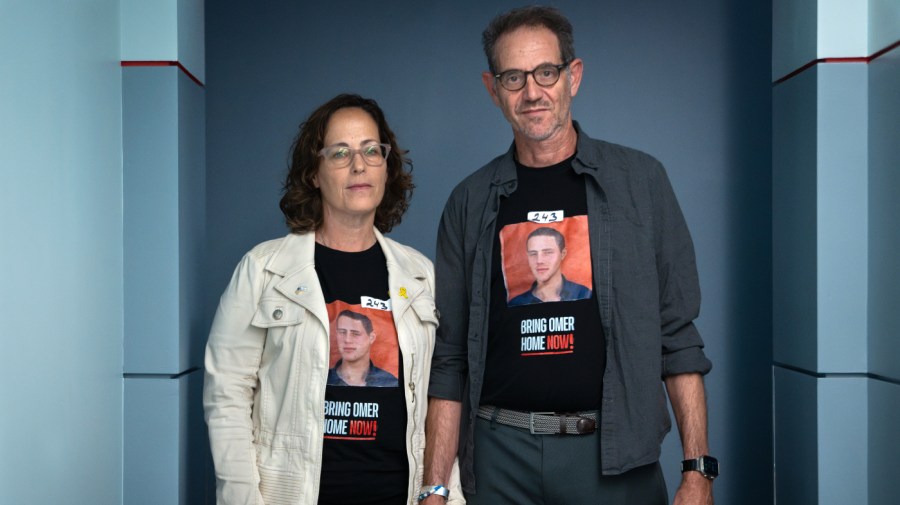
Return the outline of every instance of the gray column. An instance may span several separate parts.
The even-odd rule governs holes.
[[[898,185],[900,126],[900,51],[894,43],[900,40],[900,23],[884,23],[885,19],[900,20],[900,4],[880,0],[844,2],[791,0],[774,2],[773,43],[773,221],[773,348],[776,499],[777,503],[889,504],[888,489],[900,477],[897,430],[888,428],[890,413],[896,414],[900,403],[900,355],[896,332],[900,295],[895,246],[900,245],[900,213],[893,195]]]

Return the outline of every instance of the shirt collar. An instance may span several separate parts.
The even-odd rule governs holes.
[[[589,136],[583,132],[578,122],[573,120],[573,125],[577,134],[576,154],[572,164],[574,169],[578,174],[586,173],[597,179],[599,178],[599,169],[602,163],[599,154],[587,144],[591,141]],[[515,142],[512,142],[507,152],[500,157],[500,161],[492,179],[493,184],[498,186],[517,181],[515,158]]]

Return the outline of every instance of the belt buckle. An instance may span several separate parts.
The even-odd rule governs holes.
[[[543,411],[541,412],[529,412],[529,429],[530,433],[534,435],[554,434],[557,432],[551,431],[535,431],[535,416],[538,415],[553,416],[557,415],[553,412],[547,411]]]

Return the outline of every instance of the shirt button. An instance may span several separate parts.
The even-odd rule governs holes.
[[[275,320],[279,320],[282,319],[283,315],[283,313],[282,309],[276,309],[273,313],[272,315]]]
[[[409,385],[410,390],[413,391],[415,390],[415,384],[412,382],[410,382]]]

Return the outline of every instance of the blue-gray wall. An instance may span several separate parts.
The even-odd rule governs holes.
[[[721,503],[767,503],[772,496],[771,363],[771,13],[767,5],[737,1],[603,2],[554,1],[574,22],[577,54],[585,60],[585,78],[574,103],[575,117],[590,135],[646,150],[665,163],[695,239],[704,300],[699,324],[715,367],[708,377],[712,452],[722,460],[723,473],[715,488]],[[411,207],[393,237],[433,256],[435,227],[444,202],[452,187],[464,176],[509,147],[510,128],[484,91],[479,74],[486,67],[479,36],[490,17],[519,3],[506,1],[437,3],[405,1],[381,3],[346,1],[306,5],[299,2],[207,3],[207,217],[210,259],[206,313],[210,316],[238,258],[254,243],[286,233],[277,205],[290,142],[300,121],[316,106],[341,91],[357,92],[377,99],[414,163],[417,188]],[[666,440],[663,459],[671,494],[677,486],[680,446],[674,434]]]
[[[0,356],[4,378],[0,424],[0,504],[46,504],[63,503],[118,504],[122,502],[123,231],[121,126],[122,106],[119,58],[119,1],[66,2],[3,0],[0,4],[0,256]]]
[[[205,100],[201,82],[187,74],[186,66],[203,78],[203,0],[177,0],[149,3],[138,0],[60,2],[3,0],[0,4],[0,241],[0,324],[3,364],[8,380],[0,424],[0,503],[195,504],[206,502],[211,470],[200,402],[202,352],[209,317],[196,305],[205,303],[200,268],[205,240]],[[121,68],[120,59],[146,66],[138,60],[155,60],[163,65]]]

